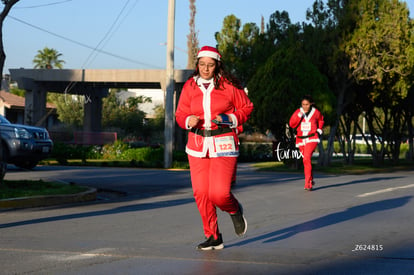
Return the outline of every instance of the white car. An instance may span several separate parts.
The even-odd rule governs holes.
[[[356,134],[355,137],[355,144],[367,144],[362,134]],[[368,144],[372,144],[372,139],[370,134],[365,134],[365,138],[367,139],[368,143]],[[380,144],[382,140],[381,137],[375,136],[375,140],[376,144]],[[351,144],[354,141],[353,138],[352,134],[350,137]]]

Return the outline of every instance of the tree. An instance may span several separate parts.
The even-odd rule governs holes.
[[[150,98],[142,96],[128,98],[126,102],[122,102],[117,96],[117,94],[122,91],[116,89],[112,89],[106,98],[103,99],[102,121],[103,127],[108,127],[117,128],[123,132],[119,133],[123,136],[129,136],[135,138],[142,137],[147,138],[149,135],[149,130],[144,123],[146,113],[139,109],[139,104],[147,102],[152,102]]]
[[[328,144],[323,163],[325,166],[330,164],[333,154],[333,145],[336,137],[340,143],[345,162],[353,161],[348,156],[345,150],[345,145],[341,137],[345,136],[349,141],[350,129],[345,127],[353,122],[343,123],[343,118],[344,112],[348,111],[355,112],[356,108],[353,108],[356,104],[354,93],[354,80],[351,75],[349,68],[349,60],[343,49],[344,42],[355,27],[356,15],[357,14],[353,0],[330,0],[326,1],[318,0],[313,3],[312,8],[307,10],[307,19],[312,22],[309,24],[303,24],[303,43],[306,54],[318,68],[328,79],[330,89],[336,98],[336,102],[331,104],[335,107],[336,113],[334,118],[330,124],[330,132],[328,136]],[[342,135],[340,129],[344,131]],[[347,118],[354,117],[354,115]]]
[[[241,28],[241,21],[233,15],[228,16],[224,19],[222,31],[215,34],[220,50],[226,58],[227,66],[230,66],[230,71],[241,79],[243,84],[247,83],[249,95],[256,107],[253,113],[251,122],[261,130],[265,131],[270,129],[278,141],[286,139],[286,124],[291,114],[297,107],[301,97],[305,94],[311,94],[317,99],[328,119],[333,109],[333,94],[328,90],[327,80],[318,70],[304,51],[303,35],[299,24],[291,24],[288,13],[276,11],[270,18],[266,31],[264,31],[263,23],[260,31],[255,24],[250,23],[246,24]]]
[[[6,55],[4,51],[3,36],[3,23],[4,21],[11,9],[19,0],[2,0],[3,5],[4,3],[4,7],[0,15],[0,66],[1,80],[2,78],[4,65],[6,57]]]
[[[156,105],[153,110],[154,110],[154,119],[152,119],[151,126],[157,131],[163,131],[165,124],[164,125],[165,117],[165,112],[164,108],[162,104],[158,104],[160,105]]]
[[[349,58],[352,75],[358,83],[368,83],[372,85],[372,90],[367,95],[376,108],[371,109],[371,112],[367,112],[369,128],[372,136],[376,134],[383,137],[391,151],[393,161],[398,162],[399,152],[403,131],[406,124],[402,123],[405,117],[403,106],[404,101],[412,85],[412,75],[414,62],[413,57],[414,46],[412,42],[412,37],[414,29],[412,21],[409,17],[409,12],[405,3],[397,0],[380,0],[376,1],[362,0],[357,5],[359,15],[356,22],[356,27],[344,49]],[[383,142],[378,157],[375,146],[373,146],[373,155],[374,161],[382,160],[385,154],[384,146]],[[380,112],[382,117],[377,116]]]
[[[313,94],[320,108],[327,108],[323,112],[330,130],[327,149],[322,163],[328,165],[332,158],[334,141],[339,139],[346,162],[352,161],[355,150],[351,148],[346,152],[343,137],[349,142],[350,135],[362,130],[359,122],[362,115],[365,117],[372,137],[381,135],[387,143],[383,143],[378,151],[375,146],[371,149],[375,165],[377,157],[383,157],[391,151],[394,161],[398,159],[400,141],[403,134],[413,135],[413,106],[412,102],[414,85],[414,43],[413,20],[409,18],[405,3],[397,0],[316,0],[307,13],[307,19],[311,20],[310,24],[291,24],[288,13],[277,11],[271,15],[266,31],[261,30],[257,35],[248,36],[253,28],[242,28],[240,20],[232,14],[224,19],[221,32],[215,34],[219,49],[223,54],[231,72],[247,83],[249,95],[256,107],[251,121],[262,130],[271,129],[277,135],[283,135],[286,112],[293,100],[307,91],[311,93],[324,92],[317,95]],[[316,82],[322,83],[319,79],[324,79],[326,86],[308,82],[307,78],[294,70],[313,77]],[[308,89],[303,88],[303,83],[309,83]],[[414,151],[410,138],[410,152]],[[242,36],[247,38],[243,44]]]
[[[408,52],[414,45],[410,45],[410,34],[412,31],[412,24],[410,23],[409,12],[405,3],[395,0],[385,0],[373,1],[365,0],[360,2],[359,8],[361,16],[358,18],[357,27],[353,33],[349,42],[345,49],[351,61],[350,66],[352,70],[352,74],[358,82],[364,81],[368,81],[375,85],[373,97],[377,97],[384,92],[389,93],[390,100],[394,96],[401,97],[405,97],[409,88],[412,83],[407,83],[405,76],[409,76],[409,71],[412,69],[413,61],[409,59]],[[383,88],[391,88],[391,90],[386,90]]]
[[[247,83],[250,78],[255,72],[257,61],[253,52],[253,46],[258,38],[260,33],[259,29],[255,23],[248,23],[242,26],[240,19],[233,15],[229,15],[224,18],[221,32],[216,32],[215,37],[218,44],[218,49],[222,54],[225,60],[227,69],[233,74],[238,77],[243,85],[247,85]]]
[[[60,53],[58,53],[58,51],[52,48],[45,47],[43,50],[38,50],[38,54],[34,57],[33,63],[35,64],[34,68],[46,69],[50,69],[57,68],[62,69],[65,62],[64,60],[58,59],[63,55]]]
[[[199,44],[197,32],[195,30],[195,22],[196,8],[195,4],[196,0],[189,0],[190,4],[190,20],[189,24],[190,28],[190,32],[187,36],[187,55],[188,53],[187,69],[195,69],[197,58],[197,54],[199,50]]]
[[[217,46],[219,51],[224,57],[225,55],[225,60],[227,65],[227,69],[233,73],[235,72],[234,65],[236,62],[237,57],[236,52],[238,44],[240,37],[239,30],[240,32],[241,21],[234,15],[228,15],[223,20],[223,24],[221,32],[215,32],[215,38],[217,42]]]
[[[48,101],[53,102],[56,107],[59,120],[64,123],[73,127],[78,128],[82,127],[83,123],[84,105],[84,96],[76,95],[71,95],[65,94],[48,92]],[[62,55],[57,50],[45,47],[43,50],[39,50],[33,61],[35,68],[50,69],[58,68],[62,70],[65,60],[59,59]]]
[[[270,129],[276,139],[280,141],[286,139],[287,124],[291,115],[299,106],[301,97],[306,94],[311,94],[313,97],[318,99],[318,106],[324,114],[329,115],[332,111],[330,104],[323,104],[330,101],[330,92],[328,88],[327,80],[310,61],[309,59],[299,47],[280,47],[268,60],[265,65],[261,67],[248,84],[249,96],[256,107],[252,116],[252,122],[263,131]]]
[[[267,26],[267,40],[273,45],[277,45],[279,42],[284,41],[288,38],[287,36],[289,32],[289,29],[292,28],[292,24],[288,13],[285,11],[279,12],[281,11],[277,11],[270,15],[270,17],[269,22]]]
[[[80,128],[83,126],[84,106],[85,100],[84,96],[78,95],[74,95],[57,93],[53,93],[49,92],[48,95],[48,101],[51,101],[56,106],[58,117],[60,121],[75,128]]]

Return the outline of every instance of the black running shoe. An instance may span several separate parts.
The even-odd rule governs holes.
[[[221,234],[220,233],[217,239],[214,239],[214,236],[212,235],[204,242],[200,244],[196,247],[199,250],[216,250],[223,249],[224,247]]]
[[[232,221],[233,222],[235,231],[238,236],[242,236],[246,233],[247,229],[247,222],[243,214],[243,209],[240,203],[239,204],[239,211],[233,214],[230,214]]]

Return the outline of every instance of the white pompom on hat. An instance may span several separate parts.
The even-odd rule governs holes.
[[[216,61],[220,61],[221,57],[221,56],[217,49],[213,47],[209,46],[203,46],[200,50],[197,55],[197,58],[205,57],[209,57],[218,60]]]

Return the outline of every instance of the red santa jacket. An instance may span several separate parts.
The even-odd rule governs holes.
[[[183,87],[175,115],[177,123],[181,128],[191,130],[187,123],[192,114],[201,118],[196,128],[202,130],[215,130],[219,128],[212,120],[219,114],[226,114],[231,117],[233,124],[229,127],[234,130],[216,136],[206,137],[189,131],[186,149],[187,154],[198,157],[204,157],[208,154],[211,157],[225,156],[236,157],[239,155],[238,148],[239,142],[236,129],[246,122],[250,115],[253,109],[253,105],[244,91],[235,87],[224,80],[224,89],[221,84],[219,89],[215,89],[213,81],[195,77],[187,80]],[[218,146],[222,146],[221,143],[230,140],[234,148],[221,154],[217,150]]]
[[[313,107],[307,116],[302,107],[294,112],[289,121],[289,126],[293,128],[297,128],[296,143],[296,147],[302,146],[309,142],[320,142],[319,135],[317,134],[322,134],[322,129],[324,124],[324,120],[323,116],[320,111]]]

